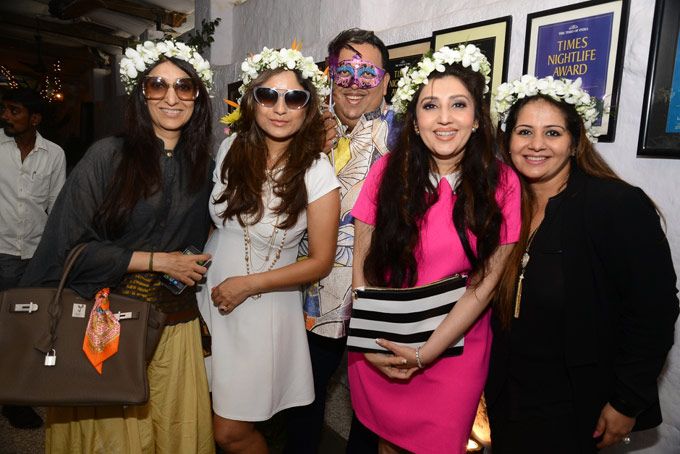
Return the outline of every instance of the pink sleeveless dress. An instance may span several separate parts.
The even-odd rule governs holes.
[[[361,353],[349,352],[348,371],[352,405],[360,421],[374,433],[400,447],[416,453],[464,453],[487,374],[492,335],[490,327],[490,310],[486,310],[465,334],[464,353],[456,357],[441,358],[413,376],[408,382],[391,380],[369,364]],[[457,273],[463,273],[471,268],[452,220],[452,211],[456,198],[447,177],[442,177],[438,184],[439,200],[426,212],[415,257],[418,263],[418,279],[416,285],[423,285]],[[518,178],[509,167],[502,165],[500,181],[496,196],[504,217],[500,241],[502,245],[517,242],[521,226],[520,211],[520,187]],[[389,154],[371,168],[352,213],[355,218],[371,225],[375,224],[377,192]],[[468,233],[474,251],[476,240],[472,234]]]

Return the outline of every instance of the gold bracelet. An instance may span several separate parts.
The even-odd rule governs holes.
[[[148,271],[151,272],[153,272],[153,259],[154,251],[150,252],[149,259]]]

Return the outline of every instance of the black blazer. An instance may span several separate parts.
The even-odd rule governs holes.
[[[564,223],[561,227],[562,257],[566,291],[565,330],[565,350],[567,367],[573,390],[574,405],[581,423],[594,427],[603,406],[608,402],[621,413],[637,417],[635,430],[649,429],[661,423],[661,416],[658,397],[657,380],[673,342],[675,321],[679,313],[675,273],[667,240],[654,205],[642,190],[620,181],[607,180],[588,176],[572,162],[572,169],[561,208]],[[487,404],[492,407],[507,377],[508,344],[498,322],[494,320],[494,340],[486,389]]]

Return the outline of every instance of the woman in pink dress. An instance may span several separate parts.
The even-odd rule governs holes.
[[[376,341],[394,354],[349,353],[349,375],[352,404],[359,420],[380,437],[379,452],[464,453],[487,374],[491,338],[488,305],[511,245],[518,240],[520,225],[520,190],[517,176],[494,156],[490,119],[484,95],[488,90],[489,62],[474,45],[452,48],[444,47],[405,73],[393,100],[394,109],[403,114],[404,126],[399,143],[395,150],[372,167],[353,211],[356,226],[353,286],[407,287],[424,285],[457,273],[467,273],[470,277],[467,291],[423,346],[414,349],[383,340]],[[464,337],[464,351],[460,356],[439,357],[447,347]]]

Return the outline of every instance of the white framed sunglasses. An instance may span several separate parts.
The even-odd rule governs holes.
[[[266,108],[273,108],[276,104],[278,102],[279,96],[283,96],[284,102],[287,108],[293,110],[298,110],[304,108],[308,103],[310,99],[310,92],[303,89],[275,89],[275,88],[259,86],[254,88],[253,93],[256,102]]]

